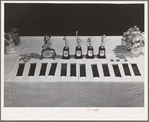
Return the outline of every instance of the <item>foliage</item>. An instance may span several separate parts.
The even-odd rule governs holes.
[[[144,46],[144,32],[142,32],[138,29],[140,28],[135,25],[134,27],[131,27],[125,32],[124,33],[121,40],[123,40],[121,42],[124,49],[128,51],[132,49],[134,44],[135,46],[137,44],[142,47]]]

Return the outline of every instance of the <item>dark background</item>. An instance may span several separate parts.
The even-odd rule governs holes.
[[[101,36],[102,34],[109,35],[122,35],[124,31],[126,31],[129,27],[133,27],[135,25],[139,26],[141,31],[144,31],[144,5],[142,4],[29,4],[31,3],[23,4],[15,4],[5,3],[5,32],[14,27],[19,29],[19,31],[20,35],[25,36],[39,36],[44,35],[48,33],[52,34],[54,36],[75,36],[75,32],[78,31],[80,36]]]

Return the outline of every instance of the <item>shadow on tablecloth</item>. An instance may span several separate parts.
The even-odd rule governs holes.
[[[127,57],[132,58],[134,57],[133,53],[132,55],[130,51],[127,51],[123,49],[122,45],[117,45],[119,46],[115,46],[117,47],[113,50],[115,55],[116,55],[117,58],[122,59],[126,59]],[[141,53],[138,57],[142,55],[144,55],[144,53],[142,51]]]

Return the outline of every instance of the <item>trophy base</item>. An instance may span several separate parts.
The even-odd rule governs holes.
[[[62,59],[70,59],[70,55],[66,57],[64,56],[62,56]]]
[[[84,57],[82,55],[80,56],[75,55],[75,59],[82,59]]]
[[[94,59],[94,55],[90,56],[86,55],[86,58],[89,59]]]
[[[42,50],[41,57],[41,59],[46,58],[51,58],[55,59],[56,53],[54,49],[45,49],[47,50]]]
[[[105,59],[106,58],[105,54],[104,56],[100,56],[98,53],[97,57],[100,59]]]

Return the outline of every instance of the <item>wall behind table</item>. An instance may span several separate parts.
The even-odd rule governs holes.
[[[47,34],[45,33],[50,33],[54,36],[61,36],[65,35],[70,36],[75,36],[75,31],[79,31],[79,35],[82,36],[101,36],[102,34],[111,35],[122,35],[124,31],[125,31],[130,27],[137,25],[139,26],[141,31],[144,31],[144,5],[142,4],[34,4],[24,3],[15,4],[5,3],[5,31],[7,31],[11,28],[15,27],[19,29],[19,31],[20,35],[25,36],[39,36]]]

